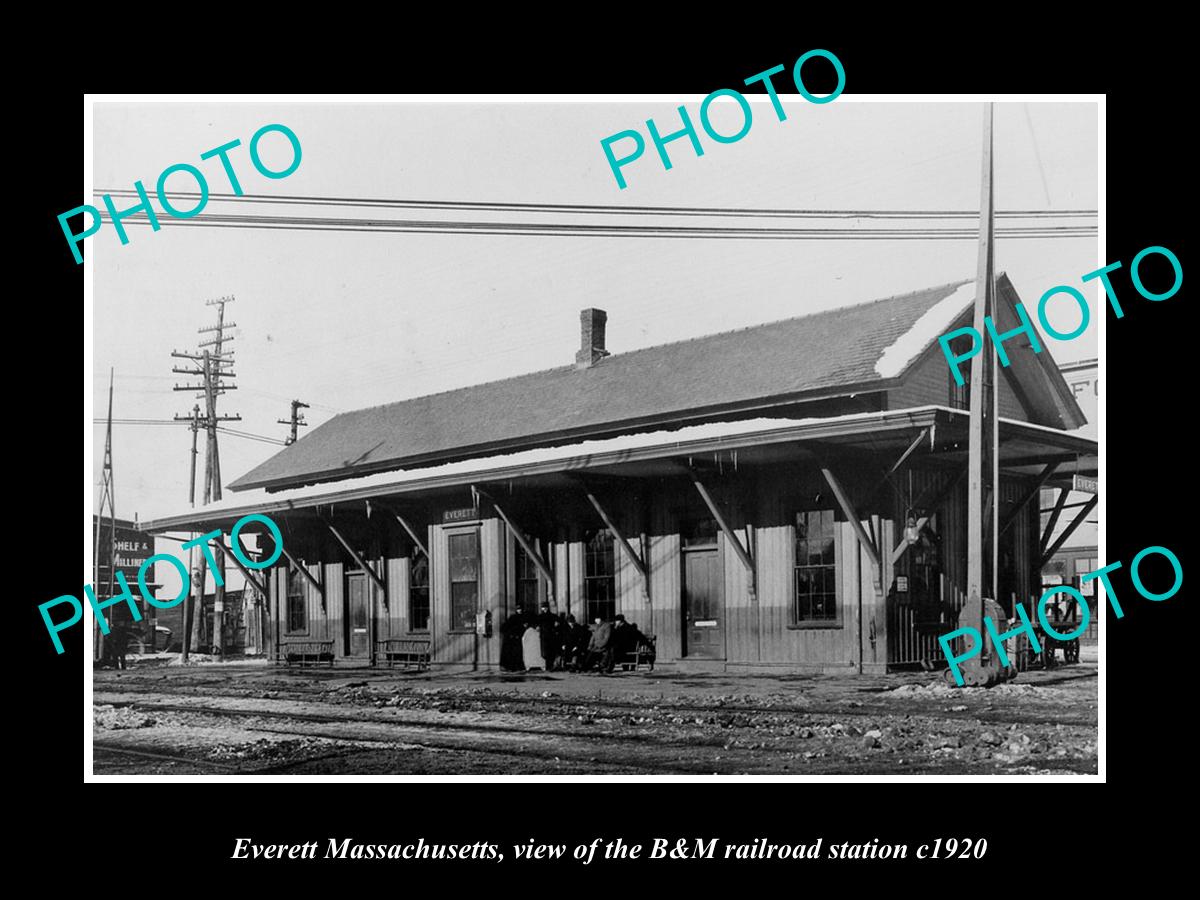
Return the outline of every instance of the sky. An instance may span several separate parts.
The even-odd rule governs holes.
[[[94,416],[104,418],[110,366],[115,374],[113,417],[164,419],[190,412],[195,396],[171,388],[188,377],[172,374],[171,350],[193,350],[216,315],[204,300],[231,295],[237,390],[219,398],[219,412],[241,414],[234,428],[282,440],[291,398],[304,400],[309,430],[337,413],[571,363],[579,341],[579,310],[595,306],[608,311],[608,348],[615,353],[895,295],[976,275],[975,241],[769,241],[263,231],[218,228],[130,226],[126,247],[107,225],[85,245],[94,262]],[[96,190],[130,189],[139,178],[151,192],[163,168],[183,161],[202,168],[214,192],[229,191],[217,160],[201,162],[199,154],[238,137],[231,159],[247,194],[430,200],[825,209],[976,209],[979,205],[982,103],[859,103],[843,98],[818,106],[782,94],[787,120],[779,123],[766,99],[755,103],[752,128],[738,144],[717,145],[702,134],[705,156],[696,158],[685,139],[669,145],[674,168],[665,171],[653,150],[623,170],[630,186],[619,191],[600,146],[600,138],[655,120],[664,134],[677,128],[680,101],[696,121],[700,98],[621,102],[97,103],[94,108],[94,183]],[[999,210],[1097,208],[1097,111],[1094,103],[997,103],[995,114],[995,191]],[[191,438],[185,425],[116,425],[113,438],[116,514],[146,520],[186,510]],[[997,241],[997,269],[1008,273],[1028,308],[1053,285],[1074,285],[1104,262],[1096,237]],[[294,130],[304,151],[299,169],[282,180],[265,179],[252,168],[245,148],[257,128],[276,121]],[[230,482],[282,448],[225,434],[220,436],[223,481]],[[1088,286],[1092,325],[1074,342],[1045,341],[1058,362],[1097,357],[1098,291]],[[278,169],[288,162],[287,142],[275,134],[262,143],[264,162]],[[741,124],[732,101],[720,101],[713,124],[729,134]],[[104,425],[94,425],[94,482],[100,484]],[[273,208],[272,213],[366,215],[365,210]],[[530,214],[471,212],[445,216],[530,221]],[[1054,312],[1052,324],[1069,331],[1079,318]],[[437,219],[438,212],[385,213]],[[195,190],[182,174],[170,186]],[[619,215],[604,221],[645,223]]]

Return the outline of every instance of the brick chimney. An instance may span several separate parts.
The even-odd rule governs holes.
[[[607,313],[600,309],[589,308],[581,311],[580,317],[581,323],[581,346],[576,355],[576,364],[579,369],[589,368],[601,359],[611,354],[605,349],[605,332],[607,317]]]

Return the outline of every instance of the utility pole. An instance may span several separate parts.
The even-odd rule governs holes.
[[[285,446],[295,443],[298,438],[298,427],[302,426],[307,427],[307,423],[304,419],[303,414],[297,411],[302,408],[309,408],[309,405],[298,400],[291,400],[291,416],[290,420],[277,420],[278,424],[290,425],[290,433],[289,437],[285,439]]]
[[[991,343],[973,358],[970,371],[968,465],[967,599],[961,612],[959,626],[975,628],[983,643],[980,653],[963,672],[968,685],[990,684],[1003,675],[990,648],[983,619],[987,613],[987,600],[998,601],[998,562],[1000,489],[998,427],[996,392],[995,344]],[[979,335],[986,335],[985,318],[995,316],[994,227],[993,104],[988,103],[984,117],[980,217],[976,288],[973,324]]]
[[[109,520],[107,592],[105,596],[111,598],[114,592],[115,552],[115,518],[113,484],[112,444],[113,371],[110,367],[110,378],[105,449],[102,473],[101,490],[95,526],[93,561],[94,565],[93,582],[99,590],[99,552],[104,520],[104,512],[107,505]],[[97,617],[94,622],[94,642],[93,651],[94,659],[98,660],[103,658],[102,650],[104,637]]]
[[[189,506],[194,509],[195,489],[196,462],[198,453],[197,446],[197,438],[199,427],[199,405],[195,404],[193,408],[193,413],[190,428],[192,435],[191,462],[189,488]]]
[[[987,348],[972,358],[969,400],[968,547],[967,593],[969,598],[996,597],[993,564],[992,583],[988,585],[987,557],[992,556],[987,545],[990,530],[985,522],[999,505],[996,501],[992,462],[995,424],[993,387],[994,371],[993,349]],[[988,103],[984,120],[982,191],[974,321],[979,335],[986,335],[985,318],[993,315],[994,272],[993,237],[993,219],[992,104]]]
[[[173,368],[173,372],[201,377],[202,383],[173,386],[176,391],[197,391],[197,397],[204,399],[205,413],[201,418],[198,404],[194,406],[191,417],[176,416],[176,421],[190,421],[193,429],[192,474],[189,498],[194,507],[196,450],[196,436],[202,424],[206,432],[205,475],[203,498],[204,505],[221,498],[221,482],[217,428],[221,421],[242,421],[239,415],[225,416],[216,414],[217,396],[237,387],[222,380],[237,377],[228,367],[232,365],[232,351],[224,348],[234,337],[225,333],[226,329],[236,327],[235,323],[225,321],[225,306],[233,297],[206,301],[206,305],[218,307],[217,325],[198,329],[199,334],[215,333],[211,339],[200,342],[197,354],[172,351],[172,357],[191,360],[192,368]],[[189,649],[198,650],[203,642],[205,623],[203,604],[207,571],[198,562],[198,548],[192,548],[191,572],[198,572],[196,598],[190,613],[185,612],[185,632],[191,624],[191,634],[186,636],[184,651],[185,660]],[[213,553],[221,583],[215,587],[213,643],[221,652],[224,605],[224,552],[219,546]]]

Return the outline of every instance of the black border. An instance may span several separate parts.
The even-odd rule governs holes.
[[[1103,872],[1107,831],[1120,831],[1122,855],[1170,857],[1171,825],[1147,807],[1170,796],[1187,758],[1190,630],[1182,618],[1186,593],[1157,604],[1137,598],[1122,572],[1114,580],[1127,615],[1107,623],[1107,785],[957,784],[622,785],[552,784],[295,785],[256,787],[206,784],[176,787],[168,828],[148,825],[136,841],[109,843],[112,866],[128,851],[130,877],[187,879],[190,858],[209,884],[324,885],[312,875],[332,872],[344,890],[358,875],[296,862],[210,865],[229,856],[235,836],[280,843],[345,835],[373,843],[411,839],[509,842],[533,838],[561,843],[596,836],[742,838],[915,841],[952,836],[987,837],[991,849],[981,864],[944,863],[954,880],[944,883],[932,869],[915,882],[930,890],[1003,890],[1003,882],[980,882],[981,869],[1010,876],[1012,890],[1058,889],[1051,876],[1078,890]],[[515,14],[494,26],[476,19],[471,30],[409,25],[370,37],[360,23],[335,22],[308,36],[284,21],[259,42],[218,42],[186,66],[158,72],[144,60],[125,77],[116,66],[88,75],[87,88],[98,91],[391,90],[398,92],[707,93],[821,46],[842,60],[850,93],[1083,92],[1107,93],[1107,259],[1128,262],[1143,246],[1167,245],[1187,268],[1182,220],[1190,171],[1185,165],[1183,48],[1172,44],[1170,23],[1049,23],[1043,11],[994,10],[986,23],[983,10],[903,10],[889,20],[865,8],[824,23],[802,8],[788,24],[763,7],[731,13],[681,10],[656,34],[634,9],[588,8],[572,13],[523,24]],[[79,151],[83,101],[80,89],[59,84],[31,95],[22,112],[36,133],[34,178],[23,180],[32,238],[37,265],[18,306],[33,317],[20,336],[36,349],[28,374],[12,392],[20,428],[10,472],[31,468],[32,492],[12,492],[26,519],[8,546],[24,551],[9,573],[25,625],[17,726],[35,770],[32,833],[46,852],[60,850],[70,821],[120,828],[141,786],[81,784],[81,631],[74,632],[62,657],[50,648],[35,604],[79,588],[73,553],[80,533],[78,439],[75,397],[65,310],[79,308],[83,273],[66,251],[55,215],[80,203]],[[1108,559],[1126,561],[1150,543],[1170,547],[1189,571],[1187,533],[1175,520],[1188,506],[1192,478],[1183,457],[1189,436],[1185,289],[1169,301],[1151,304],[1132,295],[1126,270],[1114,278],[1127,314],[1119,321],[1109,311],[1105,360]],[[853,866],[853,880],[790,877],[778,886],[783,891],[859,886],[861,876],[891,880],[907,865]],[[697,862],[653,869],[673,885],[708,884],[720,863]],[[497,873],[495,864],[441,864],[421,875],[454,874],[444,888],[462,890],[462,875]],[[539,884],[572,892],[588,880],[587,869],[582,874]],[[413,868],[370,863],[412,888]],[[576,37],[593,17],[597,34],[591,47]],[[388,808],[420,811],[414,816],[388,813]],[[567,29],[571,40],[545,36]]]

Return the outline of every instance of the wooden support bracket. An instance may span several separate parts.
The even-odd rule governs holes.
[[[585,495],[608,529],[622,546],[641,578],[643,594],[649,601],[650,597],[650,586],[648,570],[644,560],[634,549],[592,492],[585,485]]]
[[[1058,467],[1060,461],[1053,461],[1046,465],[1035,482],[1017,502],[1014,507],[1003,516],[1000,523],[1000,536],[1003,536],[1015,521],[1020,513],[1033,498],[1038,496],[1042,487]]]
[[[387,505],[379,501],[375,501],[375,505],[391,515],[402,527],[410,537],[416,546],[428,559],[429,553],[424,541],[419,536],[415,529],[399,512]]]
[[[384,605],[388,605],[387,591],[385,582],[379,576],[354,549],[351,545],[328,519],[321,517],[322,522],[344,548],[358,567],[367,574],[383,593]]]
[[[326,608],[326,600],[324,588],[320,581],[313,576],[306,566],[302,565],[282,544],[280,548],[292,568],[301,574],[317,591],[321,599],[322,610]]]
[[[1042,557],[1046,556],[1045,551],[1063,510],[1069,491],[1065,488],[1060,488],[1057,500],[1040,541],[1039,547]]]
[[[503,520],[509,531],[522,549],[533,562],[542,578],[546,581],[548,592],[554,606],[557,606],[554,590],[554,580],[550,569],[525,535],[514,523],[498,503],[491,497],[473,485],[471,490],[478,495],[487,499],[499,517]]]
[[[1042,555],[1037,567],[1039,571],[1070,537],[1085,520],[1098,503],[1098,496],[1093,496],[1083,507],[1055,542]]]
[[[892,553],[891,558],[892,563],[894,566],[903,555],[914,542],[905,538],[895,549]],[[918,537],[929,521],[929,517],[925,516],[918,519],[916,526]]]
[[[751,557],[736,534],[728,524],[724,516],[704,485],[693,473],[691,477],[694,485],[719,526],[726,539],[731,545],[748,574],[748,589],[750,601],[754,602],[757,598],[755,565]]]
[[[879,494],[890,480],[891,477],[917,449],[926,437],[930,435],[930,427],[926,426],[914,439],[892,466],[886,472],[881,480],[871,492],[870,497],[873,498]]]
[[[822,472],[841,508],[874,567],[878,577],[882,577],[882,570],[880,553],[874,541],[862,526],[859,516],[842,485],[830,468],[822,467]]]
[[[255,587],[264,597],[268,595],[266,587],[237,556],[231,549],[225,555],[230,558],[241,572],[247,581]],[[210,543],[215,549],[219,549],[223,551],[228,550],[222,544],[221,539],[214,539]]]

